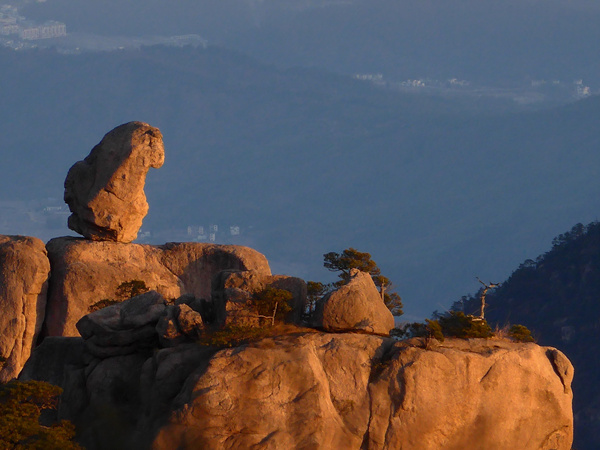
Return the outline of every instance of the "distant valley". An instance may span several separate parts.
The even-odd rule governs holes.
[[[546,111],[521,112],[514,106],[502,109],[488,103],[383,89],[370,82],[310,69],[277,69],[236,52],[212,46],[205,48],[151,48],[118,52],[63,55],[50,51],[15,52],[2,49],[0,57],[8,69],[0,73],[2,108],[0,112],[0,145],[4,151],[0,187],[3,201],[38,201],[44,209],[47,197],[60,204],[62,185],[69,166],[84,156],[114,125],[140,119],[160,128],[164,135],[167,155],[165,167],[149,175],[147,189],[150,212],[142,227],[158,240],[184,240],[189,226],[240,226],[240,235],[222,238],[252,246],[267,255],[275,271],[310,279],[325,279],[330,276],[322,267],[322,254],[352,246],[371,253],[403,297],[407,316],[424,317],[478,286],[475,277],[503,278],[517,263],[542,251],[547,241],[574,222],[595,220],[599,204],[597,177],[599,138],[595,121],[600,105],[596,97]],[[25,231],[15,224],[1,232],[12,234]]]

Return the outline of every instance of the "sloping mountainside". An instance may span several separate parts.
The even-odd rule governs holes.
[[[567,82],[581,78],[598,86],[599,60],[595,45],[600,39],[600,31],[597,26],[600,13],[597,2],[552,0],[542,2],[515,0],[349,0],[341,1],[319,0],[294,1],[266,0],[180,0],[176,7],[159,0],[143,1],[90,0],[84,3],[67,0],[54,0],[47,2],[29,2],[23,9],[24,15],[41,21],[51,19],[65,21],[70,32],[135,36],[198,33],[210,41],[248,52],[265,61],[291,66],[319,67],[342,73],[381,73],[392,79],[421,78],[460,78],[497,85],[508,82],[526,83],[533,79],[557,79]]]
[[[527,260],[497,289],[487,296],[486,319],[501,326],[507,323],[520,323],[531,329],[540,344],[556,346],[566,353],[576,367],[574,383],[575,449],[595,449],[600,447],[600,393],[597,387],[600,371],[599,359],[591,356],[600,351],[598,336],[600,325],[600,223],[594,222],[586,226],[580,224],[554,239],[552,249],[535,260]],[[476,312],[479,305],[478,297],[464,299],[465,312]],[[459,302],[455,307],[461,308]]]
[[[66,234],[66,216],[50,222],[43,208],[62,204],[63,183],[69,167],[89,153],[107,131],[122,123],[138,120],[159,128],[165,138],[165,166],[148,174],[146,189],[150,211],[142,226],[154,243],[195,238],[185,233],[189,226],[219,224],[220,230],[239,225],[240,235],[220,237],[216,242],[248,245],[267,255],[275,271],[324,282],[331,275],[322,267],[323,253],[351,247],[370,252],[382,270],[398,287],[408,315],[423,317],[438,306],[441,291],[456,297],[473,288],[473,276],[503,278],[523,258],[542,251],[546,242],[575,221],[593,221],[600,206],[600,187],[597,182],[600,100],[597,96],[553,111],[517,113],[502,105],[398,93],[350,78],[308,69],[277,69],[232,51],[209,46],[205,49],[152,47],[134,51],[64,55],[45,51],[19,52],[0,50],[0,107],[0,201],[40,200],[40,209],[18,215],[15,209],[1,209],[0,230],[1,234],[27,234],[46,239]]]
[[[289,65],[316,66],[347,73],[381,73],[394,79],[419,78],[465,78],[472,81],[496,84],[519,81],[553,78],[565,80],[576,78],[598,81],[597,73],[600,61],[593,50],[593,44],[600,36],[596,25],[600,12],[597,7],[578,9],[570,2],[430,0],[379,0],[371,1],[337,2],[274,21],[265,21],[261,26],[246,32],[242,39],[232,36],[226,43],[269,61],[277,61]],[[561,54],[560,63],[554,56]]]

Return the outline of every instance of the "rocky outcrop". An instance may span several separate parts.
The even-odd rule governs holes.
[[[46,304],[46,296],[50,266],[43,242],[36,238],[20,236],[0,236],[0,307],[2,312],[0,316],[0,357],[5,360],[0,362],[0,382],[5,382],[17,376],[29,357],[43,323]]]
[[[242,327],[218,328],[222,325],[258,324],[254,294],[269,287],[292,292],[292,308],[287,322],[300,322],[306,306],[306,283],[294,277],[272,276],[264,255],[244,247],[189,243],[154,246],[131,244],[148,209],[143,190],[147,170],[163,165],[164,151],[159,130],[134,121],[110,131],[85,160],[73,165],[65,182],[65,199],[73,213],[68,225],[89,239],[57,238],[44,245],[34,238],[0,237],[1,355],[0,382],[14,377],[30,353],[43,320],[50,261],[52,269],[45,321],[45,338],[25,366],[19,378],[49,381],[64,389],[57,415],[76,422],[79,440],[90,450],[107,448],[204,449],[270,448],[361,449],[401,448],[405,450],[476,449],[569,450],[573,439],[572,391],[573,366],[557,349],[494,340],[397,341],[386,336],[395,323],[369,275],[353,270],[350,282],[327,296],[318,306],[318,326],[334,334],[286,325],[269,328],[270,338]],[[90,307],[116,296],[120,286],[139,280],[152,290],[90,313]],[[267,309],[282,303],[281,293],[271,289],[262,294],[271,295]],[[241,331],[251,343],[238,345]]]
[[[328,331],[338,331],[359,330],[372,333],[387,335],[395,325],[394,319],[392,314],[385,305],[370,275],[352,268],[350,282],[327,295],[317,306],[317,325]]]
[[[72,406],[61,406],[62,417],[78,421],[87,448],[114,448],[116,438],[121,448],[185,449],[284,448],[314,448],[323,450],[400,448],[408,450],[476,449],[567,450],[571,448],[573,427],[571,382],[574,370],[564,355],[555,349],[496,340],[475,339],[467,341],[451,339],[424,347],[419,340],[401,341],[369,334],[328,333],[300,330],[294,333],[267,338],[241,347],[219,350],[192,343],[148,352],[102,358],[82,358],[80,365],[65,373],[62,385]],[[114,433],[105,433],[108,418],[119,425]]]
[[[306,304],[307,292],[306,282],[299,278],[280,275],[271,275],[255,270],[248,271],[224,271],[219,274],[214,285],[212,296],[214,304],[217,323],[223,325],[258,325],[259,320],[252,304],[252,295],[269,287],[288,291],[292,293],[291,310],[286,319],[289,322],[297,324],[301,323]]]
[[[150,168],[160,168],[164,162],[164,151],[162,135],[158,129],[142,122],[131,122],[122,125],[107,133],[99,144],[95,146],[86,158],[72,166],[66,177],[64,198],[72,213],[68,220],[69,228],[91,240],[106,240],[122,242],[131,242],[136,238],[142,222],[148,211],[148,205],[144,192],[144,186],[147,173]]]
[[[314,448],[325,449],[396,448],[421,450],[458,449],[570,449],[572,440],[571,383],[573,371],[567,359],[557,351],[549,358],[547,349],[531,344],[492,343],[482,340],[467,342],[454,340],[429,350],[372,336],[352,335],[305,334],[301,336],[266,340],[254,346],[221,351],[211,358],[207,367],[192,374],[173,403],[175,410],[166,424],[160,427],[153,443],[154,449],[193,448],[194,443],[202,443],[202,448]],[[556,366],[567,367],[566,377],[558,376]]]
[[[75,323],[89,312],[90,306],[104,299],[114,298],[116,290],[121,283],[133,280],[143,280],[147,287],[160,293],[165,299],[172,300],[187,294],[198,300],[210,301],[214,280],[224,270],[252,271],[270,277],[270,269],[265,256],[247,247],[194,243],[172,243],[156,246],[98,241],[64,237],[51,240],[47,245],[48,253],[52,266],[52,271],[45,328],[47,336],[79,336]]]

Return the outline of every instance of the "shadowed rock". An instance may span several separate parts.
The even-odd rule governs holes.
[[[99,358],[123,355],[137,352],[141,348],[153,348],[158,342],[158,336],[156,330],[156,325],[162,315],[166,313],[166,301],[157,291],[150,291],[133,298],[104,308],[82,317],[76,324],[77,328],[84,339],[87,351]]]
[[[107,133],[99,144],[95,146],[86,158],[72,166],[66,177],[64,199],[72,213],[68,220],[69,228],[91,240],[106,240],[122,242],[130,242],[134,240],[148,211],[148,206],[144,192],[145,177],[150,167],[159,168],[164,164],[164,150],[162,136],[158,129],[142,122],[131,122],[122,125]]]

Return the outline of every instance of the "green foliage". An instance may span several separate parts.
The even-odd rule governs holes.
[[[461,312],[452,311],[447,315],[434,320],[426,319],[425,323],[411,323],[407,324],[401,329],[397,329],[391,334],[402,339],[414,337],[434,338],[442,343],[446,337],[469,338],[488,338],[493,336],[491,329],[486,321],[472,316],[468,316]]]
[[[258,314],[262,316],[272,316],[276,309],[275,320],[283,320],[288,312],[292,310],[290,303],[293,297],[292,293],[286,290],[274,288],[275,287],[266,287],[266,288],[253,294],[252,298],[252,302]]]
[[[356,269],[368,273],[375,279],[380,276],[380,270],[372,259],[370,254],[365,252],[360,252],[353,248],[345,249],[341,254],[335,252],[331,252],[324,254],[324,267],[333,272],[341,272],[338,276],[342,279],[337,283],[338,286],[347,283],[350,279],[350,269]],[[381,283],[388,279],[382,277],[377,279]]]
[[[89,307],[89,311],[92,312],[102,309],[108,306],[116,304],[144,293],[149,290],[144,281],[140,280],[131,280],[122,283],[118,286],[115,292],[115,298],[111,299],[103,299],[93,304]]]
[[[89,306],[89,312],[93,312],[104,308],[121,302],[121,300],[109,299],[104,299]]]
[[[144,281],[140,280],[129,280],[131,281],[124,282],[119,285],[116,290],[116,295],[117,299],[124,300],[131,298],[144,293],[149,290]]]
[[[509,336],[514,340],[518,342],[534,342],[534,338],[531,334],[531,331],[526,327],[522,325],[517,324],[511,326],[509,330]]]
[[[83,448],[71,440],[75,437],[75,427],[68,421],[61,421],[45,427],[39,423],[40,414],[43,410],[56,409],[62,389],[45,382],[35,381],[20,382],[15,380],[0,386],[0,449],[37,449],[74,450]]]
[[[401,298],[396,292],[389,293],[385,292],[384,295],[384,302],[387,308],[391,311],[394,316],[399,316],[403,314],[403,306]]]
[[[386,292],[392,289],[392,284],[388,277],[382,276],[380,270],[376,263],[371,259],[371,255],[365,252],[361,252],[353,248],[345,249],[342,253],[331,252],[324,254],[324,267],[333,272],[340,272],[338,275],[340,280],[332,284],[337,288],[347,283],[350,279],[350,273],[351,269],[356,269],[370,274],[376,286],[383,292],[384,302],[393,315],[399,316],[403,314],[401,297],[396,292]]]
[[[401,329],[396,328],[391,331],[390,334],[401,339],[416,337],[428,338],[429,339],[433,338],[441,342],[445,341],[439,321],[426,319],[425,323],[416,322],[407,324]]]
[[[307,297],[309,308],[310,313],[314,312],[316,303],[321,298],[332,290],[332,285],[319,282],[311,281],[307,281]]]
[[[569,231],[559,235],[552,241],[552,249],[534,259],[526,259],[499,288],[488,294],[486,301],[488,308],[486,316],[493,325],[500,325],[511,322],[524,324],[539,336],[544,336],[545,345],[563,346],[561,327],[548,325],[560,319],[566,326],[593,327],[592,318],[600,316],[600,303],[597,296],[600,291],[600,277],[595,275],[600,273],[600,222],[593,222],[587,225],[577,224]],[[475,313],[479,307],[479,300],[476,295],[463,297],[460,302],[465,313]]]
[[[271,335],[271,327],[239,326],[241,325],[234,326],[232,325],[216,331],[206,333],[201,336],[198,341],[199,345],[211,346],[223,348],[227,348],[236,347],[251,342],[256,341]]]
[[[442,342],[444,341],[444,336],[442,328],[438,320],[434,320],[426,319],[426,321],[428,332],[430,337],[434,338],[439,341]]]
[[[436,320],[438,321],[444,336],[463,338],[488,338],[493,336],[491,329],[486,320],[465,315],[463,312],[457,311],[451,311],[447,316],[443,316]]]

